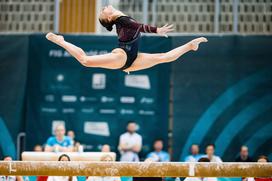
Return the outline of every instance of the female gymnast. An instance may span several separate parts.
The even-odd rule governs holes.
[[[54,34],[50,32],[46,36],[47,39],[58,45],[62,47],[67,51],[74,57],[83,65],[87,67],[97,67],[109,69],[120,69],[126,72],[136,71],[149,68],[161,63],[165,63],[174,61],[187,52],[191,51],[196,51],[198,48],[200,43],[207,42],[207,39],[203,37],[197,38],[183,45],[165,53],[157,53],[153,54],[143,53],[138,53],[138,50],[140,35],[141,32],[150,33],[156,33],[163,36],[167,37],[167,33],[173,31],[173,25],[166,25],[159,28],[147,25],[141,24],[137,22],[132,18],[124,14],[120,11],[116,9],[110,5],[103,8],[100,14],[99,19],[100,23],[110,32],[115,24],[118,36],[119,46],[110,53],[105,54],[101,55],[87,56],[84,51],[80,48],[64,40],[63,36]]]

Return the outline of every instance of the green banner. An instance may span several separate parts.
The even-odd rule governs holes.
[[[52,135],[52,130],[55,124],[64,123],[68,131],[73,129],[76,133],[76,140],[85,145],[86,150],[93,151],[99,150],[101,144],[110,144],[115,152],[116,150],[120,134],[124,132],[128,121],[133,120],[137,122],[139,126],[138,132],[143,136],[144,143],[143,150],[143,154],[151,150],[153,140],[157,138],[163,138],[167,144],[168,124],[168,112],[170,64],[161,65],[145,71],[133,72],[127,74],[119,70],[111,70],[83,67],[63,49],[46,40],[44,36],[38,35],[33,35],[30,39],[30,55],[27,103],[27,122],[26,126],[27,140],[27,148],[30,149],[36,144],[44,144],[47,138]],[[66,40],[82,48],[89,55],[94,55],[107,53],[117,46],[117,37],[93,36],[65,36]],[[164,38],[156,38],[159,43],[144,49],[140,51],[155,52],[170,50],[170,42]],[[152,45],[155,40],[155,38],[151,38],[143,37],[141,42],[145,45]]]

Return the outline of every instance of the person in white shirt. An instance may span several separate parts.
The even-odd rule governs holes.
[[[218,179],[213,177],[207,177],[203,178],[199,177],[188,177],[183,180],[185,181],[218,181]],[[198,162],[210,162],[209,158],[205,157],[203,157],[199,159]]]
[[[76,176],[70,177],[72,176],[49,176],[47,180],[48,181],[77,181],[77,177]],[[61,154],[58,160],[59,161],[71,161],[69,156],[65,154]]]
[[[217,156],[213,153],[215,153],[215,145],[213,144],[208,144],[206,147],[206,153],[205,157],[209,158],[210,162],[220,162],[218,163],[222,162],[222,159],[218,156]]]
[[[119,177],[107,177],[109,176],[101,177],[95,176],[92,176],[88,177],[86,181],[121,181],[121,178]],[[100,161],[109,162],[113,162],[114,160],[111,155],[106,155],[108,154],[104,155],[103,155],[100,160]]]
[[[124,161],[135,162],[139,161],[139,158],[138,153],[141,151],[142,147],[142,136],[137,133],[136,132],[137,126],[135,122],[132,121],[127,124],[127,132],[121,135],[119,140],[119,144],[118,148],[121,154],[121,156],[120,161]]]
[[[8,176],[0,175],[0,181],[23,181],[23,177],[21,176]],[[4,161],[12,161],[12,157],[10,156],[5,156],[3,160]]]

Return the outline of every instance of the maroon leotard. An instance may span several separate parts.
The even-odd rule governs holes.
[[[119,40],[120,41],[124,42],[131,41],[136,38],[139,34],[140,32],[149,33],[157,33],[157,27],[155,27],[148,25],[141,24],[132,18],[127,16],[119,16],[115,21],[116,28]]]
[[[132,18],[127,16],[121,16],[116,19],[114,23],[116,25],[117,35],[118,33],[119,48],[123,49],[126,52],[127,56],[127,60],[125,64],[121,69],[124,70],[130,67],[133,63],[137,57],[139,44],[140,34],[141,32],[148,33],[156,33],[157,31],[157,27],[155,27],[148,25],[141,24]]]

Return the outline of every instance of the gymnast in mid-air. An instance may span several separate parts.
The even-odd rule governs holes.
[[[155,33],[167,37],[167,33],[173,31],[173,25],[166,25],[162,27],[155,27],[139,23],[135,20],[109,5],[103,8],[99,16],[99,20],[103,27],[105,27],[108,31],[112,31],[115,24],[118,37],[118,48],[113,49],[111,53],[90,56],[86,55],[84,51],[80,48],[64,40],[63,36],[52,33],[51,32],[46,35],[46,38],[56,44],[62,47],[67,51],[74,57],[83,65],[87,67],[96,67],[110,69],[120,69],[126,72],[130,72],[135,71],[146,69],[154,66],[158,64],[170,62],[177,60],[181,56],[186,53],[190,51],[194,51],[198,50],[199,44],[203,42],[207,42],[206,38],[202,37],[194,39],[186,44],[164,53],[156,53],[152,54],[148,53],[138,53],[139,41],[141,32],[148,33]]]

